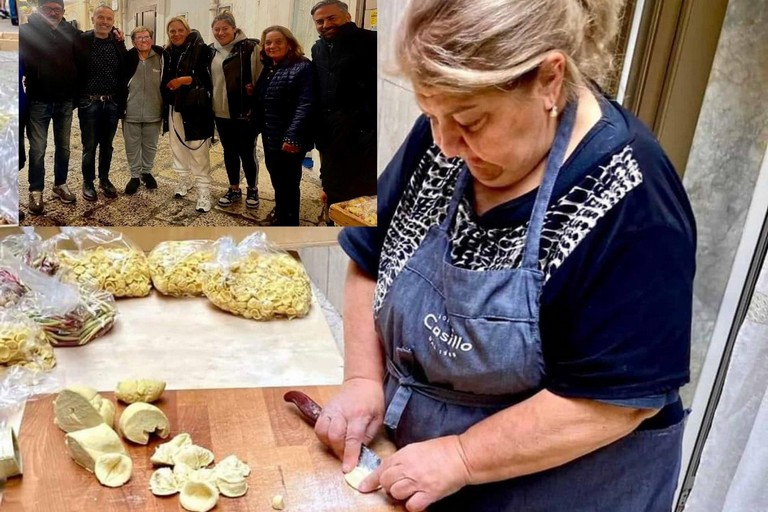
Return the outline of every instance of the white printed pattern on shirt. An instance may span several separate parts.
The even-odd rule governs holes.
[[[463,162],[458,158],[447,159],[434,144],[425,154],[405,190],[386,235],[379,264],[379,272],[374,301],[374,311],[378,313],[391,284],[420,245],[430,227],[440,224],[444,220]],[[606,213],[619,203],[628,193],[642,182],[642,174],[630,146],[626,146],[602,167],[598,177],[589,176],[550,206],[546,213],[542,232],[539,263],[545,274],[545,283]],[[470,270],[493,270],[518,268],[521,264],[522,254],[528,223],[518,227],[485,229],[472,220],[472,208],[466,197],[461,200],[451,235],[451,260],[453,265]]]

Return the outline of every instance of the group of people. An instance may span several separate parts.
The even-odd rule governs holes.
[[[134,195],[142,185],[151,190],[159,186],[152,172],[160,134],[168,133],[177,179],[175,198],[197,190],[196,211],[209,212],[212,206],[209,148],[216,130],[222,145],[230,189],[217,201],[222,208],[244,201],[247,208],[259,208],[258,161],[255,155],[256,136],[261,135],[265,162],[275,193],[275,208],[266,218],[275,225],[299,225],[301,166],[306,153],[316,146],[321,157],[322,200],[328,204],[376,193],[376,33],[356,26],[344,1],[322,0],[310,12],[320,37],[307,58],[301,45],[288,28],[276,24],[265,29],[259,39],[248,38],[229,11],[215,16],[211,25],[215,41],[208,45],[183,17],[171,17],[166,24],[167,45],[155,45],[155,35],[150,27],[138,26],[130,32],[133,49],[127,50],[123,34],[115,26],[115,13],[108,5],[100,5],[92,13],[93,30],[81,32],[64,20],[64,0],[39,0],[39,9],[21,29],[22,124],[29,138],[29,213],[44,214],[44,164],[49,124],[53,121],[55,148],[53,197],[68,205],[77,199],[67,185],[72,111],[77,108],[82,140],[83,199],[98,200],[97,187],[106,198],[116,198],[119,192],[110,180],[114,136],[121,118],[130,178],[123,193]],[[247,184],[244,194],[241,188],[241,167]],[[20,161],[26,160],[22,137]]]

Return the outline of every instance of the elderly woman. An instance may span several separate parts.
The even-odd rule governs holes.
[[[262,37],[263,48],[260,53],[264,67],[255,86],[253,117],[257,132],[261,133],[266,165],[275,193],[275,201],[274,224],[284,226],[299,226],[300,186],[303,159],[307,151],[312,148],[311,119],[314,98],[311,62],[305,57],[302,47],[289,29],[281,26],[271,26],[264,30]]]
[[[384,424],[399,449],[360,485],[364,493],[380,486],[410,510],[535,511],[670,511],[680,464],[684,412],[677,390],[688,381],[695,232],[694,218],[678,176],[652,134],[633,115],[600,94],[597,86],[610,66],[608,50],[616,32],[620,3],[612,0],[478,0],[469,7],[460,0],[412,0],[405,14],[395,50],[401,69],[412,82],[423,115],[379,180],[379,228],[344,230],[339,241],[353,260],[345,290],[345,383],[318,420],[315,434],[341,458],[343,471],[353,469],[361,446]]]
[[[258,163],[254,156],[255,136],[249,119],[251,112],[251,98],[254,85],[262,67],[259,55],[259,39],[248,39],[243,31],[236,26],[235,20],[231,13],[225,12],[214,17],[212,29],[216,41],[210,45],[214,52],[211,70],[213,85],[213,106],[216,126],[220,137],[224,153],[224,161],[230,185],[229,191],[217,201],[220,206],[227,207],[241,201],[243,196],[240,186],[241,176],[240,172],[241,162],[247,184],[245,204],[247,208],[255,209],[259,207],[258,180]]]
[[[167,24],[167,33],[169,40],[163,55],[162,89],[165,109],[163,133],[170,131],[170,144],[173,156],[173,165],[179,179],[175,193],[176,198],[185,196],[193,185],[191,176],[198,193],[196,208],[198,212],[207,212],[211,210],[209,148],[214,129],[214,121],[211,98],[212,84],[210,73],[211,50],[204,42],[199,32],[190,28],[184,17],[172,17]]]

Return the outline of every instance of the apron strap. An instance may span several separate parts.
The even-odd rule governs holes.
[[[543,179],[538,190],[527,232],[522,263],[523,268],[539,270],[539,262],[540,242],[545,216],[560,169],[564,161],[565,154],[568,146],[575,121],[577,106],[576,102],[570,101],[565,106],[549,155]]]
[[[532,390],[517,394],[497,395],[484,395],[446,389],[429,385],[414,379],[412,372],[413,362],[411,349],[398,347],[395,357],[399,360],[397,364],[390,358],[386,358],[386,365],[389,375],[397,381],[397,387],[393,397],[385,413],[384,424],[391,429],[396,429],[402,415],[414,391],[418,393],[438,401],[460,406],[469,407],[503,408],[511,406],[524,400],[535,394],[539,390]]]

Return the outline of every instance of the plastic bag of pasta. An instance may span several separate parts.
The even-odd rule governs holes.
[[[312,296],[310,281],[302,264],[285,252],[268,243],[265,233],[257,232],[237,244],[228,236],[217,241],[212,262],[206,266],[206,274],[203,286],[203,293],[213,304],[222,309],[241,316],[258,320],[267,320],[277,317],[293,318],[306,316],[310,310]]]
[[[18,224],[19,199],[18,172],[17,166],[18,162],[18,104],[16,98],[18,98],[18,80],[4,82],[0,92],[0,225],[14,225]]]
[[[47,341],[41,328],[24,314],[16,309],[0,310],[0,369],[18,365],[34,370],[41,370],[46,371],[51,369],[55,366],[56,362],[52,347]]]
[[[55,253],[61,266],[72,271],[78,282],[86,286],[94,285],[99,289],[110,293],[117,297],[142,297],[149,294],[151,287],[151,279],[147,258],[142,250],[121,233],[104,228],[84,227],[62,227],[60,234],[46,241],[46,246],[55,246]]]
[[[34,309],[45,314],[69,312],[77,303],[79,295],[76,285],[64,283],[27,265],[17,258],[9,254],[3,254],[0,259],[0,285],[2,289],[0,302],[6,307],[14,307],[26,311]]]
[[[90,290],[86,288],[80,288],[79,299],[76,306],[66,312],[56,313],[44,313],[33,310],[28,311],[29,316],[41,327],[48,342],[55,346],[77,346],[84,345],[105,334],[112,329],[117,313],[113,296],[109,293],[101,290]]]
[[[213,242],[206,240],[189,240],[187,241],[166,241],[159,244],[149,253],[148,258],[151,276],[154,287],[160,292],[166,295],[177,296],[203,296],[203,265],[211,261],[213,257]]]
[[[49,275],[55,275],[59,272],[60,268],[57,257],[43,241],[42,237],[36,232],[33,227],[22,227],[22,233],[18,234],[8,235],[0,240],[0,256],[9,254],[19,259],[27,265]]]
[[[5,225],[18,225],[18,188],[14,189],[11,180],[0,178],[0,226]]]
[[[24,295],[28,292],[28,288],[21,282],[16,272],[0,261],[0,308],[11,308],[18,305]]]
[[[16,308],[40,325],[48,342],[55,346],[60,345],[82,345],[109,331],[113,325],[116,314],[114,299],[111,294],[91,287],[61,281],[29,266],[9,255],[5,255],[0,260],[0,279],[14,288],[16,300],[6,306]]]

